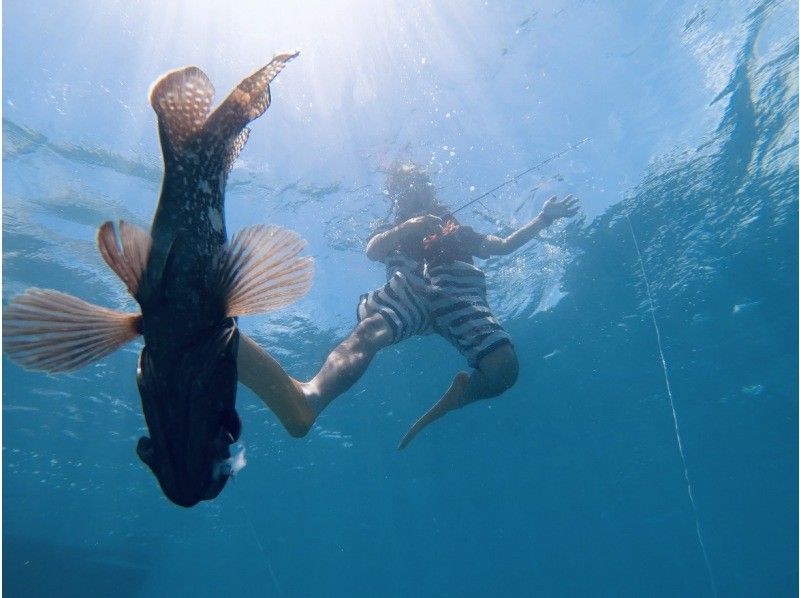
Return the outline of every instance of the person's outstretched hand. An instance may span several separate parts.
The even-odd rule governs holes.
[[[544,217],[552,222],[561,218],[574,216],[578,212],[579,208],[578,199],[572,195],[568,195],[560,200],[554,195],[545,202],[542,208],[541,213]]]

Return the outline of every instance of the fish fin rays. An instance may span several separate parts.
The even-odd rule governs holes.
[[[149,101],[158,118],[162,147],[166,162],[169,155],[180,156],[185,153],[187,146],[202,130],[209,113],[214,94],[214,88],[206,74],[199,68],[191,66],[166,72],[152,85],[149,94]]]
[[[245,125],[261,116],[269,106],[271,100],[269,84],[283,69],[287,63],[297,56],[299,52],[277,54],[268,64],[243,80],[238,85],[214,111],[209,117],[204,128],[208,134],[221,139],[229,140],[236,137]]]
[[[257,225],[240,230],[222,250],[219,262],[219,289],[226,307],[226,315],[230,317],[261,313],[281,308],[302,297],[310,289],[313,272],[313,259],[299,256],[306,242],[293,231],[274,226]]]
[[[245,145],[249,137],[250,129],[245,127],[233,141],[230,145],[224,160],[224,170],[226,174],[230,172],[235,162]]]
[[[118,227],[118,235],[111,221],[107,221],[99,228],[97,234],[97,242],[100,253],[107,265],[116,273],[126,286],[132,296],[138,299],[142,283],[142,279],[148,260],[152,244],[152,240],[148,232],[124,221],[120,221]]]
[[[242,81],[213,112],[209,111],[215,90],[207,76],[198,67],[188,67],[168,72],[154,83],[150,92],[150,103],[157,115],[165,164],[168,168],[175,162],[187,161],[191,164],[199,164],[201,159],[210,162],[204,170],[209,175],[218,172],[228,172],[244,146],[247,139],[246,125],[263,114],[270,104],[270,93],[269,84],[292,58],[297,56],[298,52],[275,55],[269,63]]]
[[[76,297],[53,290],[31,288],[10,301],[3,311],[3,348],[12,361],[27,369],[52,373],[73,371],[98,360],[136,338],[141,332],[141,315],[116,311],[88,303]]]

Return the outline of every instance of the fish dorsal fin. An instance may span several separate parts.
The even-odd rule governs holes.
[[[225,142],[237,136],[246,125],[263,114],[271,103],[269,84],[299,52],[277,54],[266,66],[265,66],[243,80],[238,85],[214,111],[209,117],[204,128],[207,135]]]
[[[206,74],[197,67],[192,66],[167,72],[152,85],[149,94],[149,101],[157,115],[162,141],[162,147],[167,155],[165,140],[174,155],[182,156],[188,143],[200,133],[208,116],[214,94],[214,88]]]
[[[11,300],[3,311],[3,347],[11,360],[28,369],[53,373],[73,371],[100,359],[141,334],[141,314],[123,313],[88,303],[76,297],[56,291],[31,288]]]
[[[249,128],[244,128],[234,140],[233,140],[225,157],[224,170],[226,174],[230,172],[235,162],[245,145],[249,136],[250,130]]]
[[[118,237],[112,222],[107,221],[98,229],[97,238],[98,248],[105,262],[119,277],[124,283],[133,297],[138,298],[142,278],[148,259],[152,245],[152,239],[147,231],[123,221],[119,221],[119,234]]]
[[[308,257],[298,257],[306,242],[293,231],[274,226],[256,225],[239,231],[221,253],[219,263],[219,289],[229,317],[254,314],[274,310],[287,305],[304,295],[310,287],[313,273],[313,260]]]
[[[196,166],[201,165],[203,174],[208,177],[227,173],[247,140],[247,133],[242,133],[247,124],[262,115],[270,103],[269,84],[292,58],[299,54],[295,52],[276,55],[269,63],[242,81],[214,111],[210,113],[214,90],[207,76],[198,67],[188,67],[168,72],[154,83],[149,94],[151,105],[157,114],[163,154],[166,168],[181,162]]]

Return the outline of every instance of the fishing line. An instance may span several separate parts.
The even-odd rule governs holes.
[[[255,541],[267,566],[268,571],[278,595],[282,597],[285,595],[279,583],[272,567],[270,561],[256,532],[253,524],[248,512],[246,510],[243,505],[239,505],[249,525],[250,530]]]
[[[484,198],[507,185],[517,180],[523,176],[540,168],[556,159],[561,157],[585,144],[590,139],[587,137],[573,145],[570,145],[565,149],[555,153],[549,156],[540,162],[517,174],[508,179],[481,195],[469,201],[449,213],[455,214]]]
[[[629,218],[626,213],[626,218],[631,235],[633,239],[644,282],[649,305],[649,309],[653,324],[668,397],[672,415],[674,431],[683,468],[683,474],[687,489],[688,496],[694,518],[696,534],[703,556],[713,596],[717,597],[717,590],[708,555],[702,535],[699,517],[694,497],[679,427],[677,415],[669,378],[667,365],[662,346],[660,331],[655,315],[655,309],[649,283],[639,245]]]

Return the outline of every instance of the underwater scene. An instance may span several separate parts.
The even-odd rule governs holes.
[[[790,597],[798,594],[798,2],[791,0],[613,2],[608,0],[210,2],[27,2],[3,2],[2,185],[2,589],[5,596],[471,596]]]

